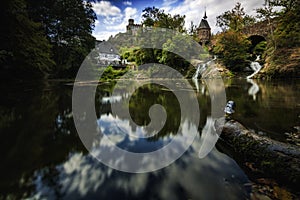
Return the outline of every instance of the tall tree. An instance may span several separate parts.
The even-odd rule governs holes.
[[[214,53],[221,56],[221,59],[224,65],[229,69],[233,71],[239,71],[243,69],[248,63],[246,61],[249,55],[248,51],[250,47],[251,43],[244,34],[230,30],[229,31],[221,33],[217,38],[216,40],[216,44],[213,49]]]
[[[265,1],[262,8],[260,8],[256,9],[257,14],[257,18],[261,19],[263,21],[267,21],[270,34],[268,39],[271,41],[267,44],[270,46],[271,44],[276,50],[276,42],[274,38],[274,31],[273,24],[275,20],[273,19],[278,16],[279,12],[275,9],[274,10],[274,5],[271,4],[269,0],[265,0]]]
[[[38,75],[40,76],[48,72],[54,64],[53,60],[51,58],[51,47],[44,34],[41,24],[31,20],[28,14],[28,8],[25,0],[5,0],[0,2],[0,24],[3,29],[0,34],[0,56],[1,68],[17,74],[26,74],[26,76]]]
[[[224,12],[223,14],[217,17],[217,26],[219,26],[224,31],[230,29],[237,31],[241,30],[243,27],[254,23],[255,21],[256,20],[252,17],[246,14],[243,7],[242,8],[241,3],[238,2],[232,10]]]
[[[279,13],[279,18],[277,26],[274,32],[275,41],[279,47],[299,47],[300,43],[300,14],[299,16],[300,8],[300,2],[298,1],[286,0],[280,0],[276,1],[271,1],[272,4],[283,7],[283,9],[281,13]]]
[[[244,13],[244,8],[238,2],[233,9],[229,11],[227,11],[221,15],[217,17],[217,25],[223,29],[223,33],[215,36],[213,43],[214,44],[213,49],[214,53],[220,56],[221,60],[225,66],[231,70],[235,71],[239,71],[243,69],[247,65],[246,61],[250,54],[248,53],[251,43],[247,38],[241,31],[244,27],[244,26],[252,24],[255,21],[254,18]]]
[[[56,67],[55,72],[64,75],[70,73],[71,77],[75,74],[84,58],[95,45],[95,39],[92,35],[92,31],[94,27],[94,23],[96,19],[96,15],[92,9],[92,5],[89,1],[75,0],[42,0],[37,2],[33,0],[29,0],[30,4],[31,15],[33,19],[42,23],[46,34],[53,47],[53,58],[56,63]]]
[[[176,30],[180,32],[184,32],[186,31],[184,27],[185,20],[184,22],[185,17],[184,15],[182,16],[177,14],[177,15],[166,14],[164,11],[165,10],[159,10],[158,8],[154,7],[148,7],[144,9],[143,12],[142,19],[143,17],[142,23],[146,25],[147,26],[152,26],[156,27],[165,28]]]

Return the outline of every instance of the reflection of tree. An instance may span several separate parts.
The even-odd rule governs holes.
[[[6,115],[0,119],[0,124],[6,124],[6,126],[1,126],[0,131],[3,139],[0,143],[0,148],[2,155],[1,173],[0,190],[4,195],[8,193],[14,193],[16,198],[20,198],[23,193],[30,187],[30,179],[28,179],[31,175],[32,171],[50,164],[59,163],[67,157],[71,149],[83,149],[74,127],[71,112],[71,89],[54,84],[50,84],[47,88],[39,87],[40,89],[28,90],[21,87],[19,91],[15,91],[0,100],[4,108]],[[22,178],[22,184],[19,183]]]
[[[164,90],[163,91],[164,87],[157,85],[147,85],[142,87],[135,91],[130,100],[129,105],[130,112],[131,116],[136,123],[141,126],[146,125],[150,122],[150,118],[148,112],[151,106],[155,104],[159,104],[164,107],[167,114],[167,119],[165,124],[162,130],[152,138],[156,140],[167,135],[173,134],[177,133],[181,121],[181,117],[180,106],[176,97],[171,91]]]
[[[117,88],[114,89],[115,83],[109,84],[103,84],[98,87],[96,97],[96,109],[97,115],[99,119],[104,114],[111,114],[115,117],[132,122],[130,125],[133,131],[136,131],[136,125],[145,126],[150,123],[149,110],[155,103],[161,105],[165,108],[167,115],[167,121],[160,133],[154,136],[158,138],[172,134],[177,134],[178,131],[180,123],[186,119],[195,124],[199,124],[202,128],[206,122],[206,115],[210,112],[209,97],[210,96],[198,94],[198,102],[200,110],[200,113],[196,112],[190,107],[181,108],[187,110],[188,116],[181,116],[180,107],[178,100],[172,91],[165,87],[155,84],[146,84],[136,90],[132,90],[137,83],[138,82],[132,81],[121,83]],[[129,105],[125,105],[123,101],[110,103],[108,102],[105,103],[101,102],[101,98],[105,96],[111,96],[113,92],[117,95],[122,96],[122,98],[129,98],[126,94],[130,91],[134,91],[133,95],[129,101]],[[122,112],[112,113],[111,107],[112,105],[129,109],[130,114],[135,123],[128,119],[128,116]],[[183,93],[185,97],[182,101],[185,101],[185,105],[189,105],[187,102],[191,101],[191,95],[194,91],[185,90],[185,85],[182,86],[178,86],[178,90]],[[196,118],[196,115],[200,116],[200,123],[192,120]],[[177,84],[175,80],[173,84]],[[206,85],[200,85],[204,87]],[[184,130],[179,130],[180,131],[186,131]]]

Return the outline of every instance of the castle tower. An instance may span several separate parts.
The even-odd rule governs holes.
[[[127,31],[131,30],[134,25],[134,19],[129,19],[128,21],[128,25],[126,27]]]
[[[128,25],[126,27],[127,33],[129,33],[135,35],[136,35],[138,30],[142,28],[142,25],[140,24],[134,24],[134,19],[129,19],[128,21]]]
[[[207,19],[206,10],[203,17],[203,18],[200,23],[197,29],[197,31],[199,42],[201,45],[205,45],[209,43],[211,36],[211,29],[208,23]]]

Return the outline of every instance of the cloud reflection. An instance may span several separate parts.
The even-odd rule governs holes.
[[[44,198],[51,199],[55,199],[59,197],[66,199],[89,199],[93,198],[102,199],[124,199],[125,197],[129,199],[181,199],[185,198],[198,199],[242,199],[249,198],[249,189],[246,185],[250,182],[249,181],[237,164],[229,157],[213,149],[210,154],[203,159],[198,159],[197,154],[199,145],[199,140],[191,146],[189,151],[176,162],[165,168],[151,173],[135,174],[120,172],[107,167],[101,164],[89,155],[85,155],[79,152],[71,154],[65,162],[55,167],[57,173],[56,178],[51,177],[51,170],[42,170],[36,174],[35,179],[36,189],[37,193],[31,196],[40,199]],[[49,184],[49,177],[56,182],[54,184]]]

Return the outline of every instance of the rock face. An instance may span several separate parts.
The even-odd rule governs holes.
[[[221,121],[226,119],[222,118],[217,120],[215,124],[215,128],[221,133],[222,142],[226,143],[231,149],[234,152],[241,157],[244,162],[253,162],[257,167],[260,170],[264,173],[290,185],[295,185],[291,187],[294,187],[300,182],[300,148],[295,145],[279,142],[263,136],[258,135],[246,129],[243,125],[238,122],[234,120],[230,120],[226,122],[223,127]]]
[[[208,66],[207,70],[202,74],[202,78],[205,79],[224,78],[228,78],[232,77],[232,73],[227,69],[220,64],[216,62]]]

